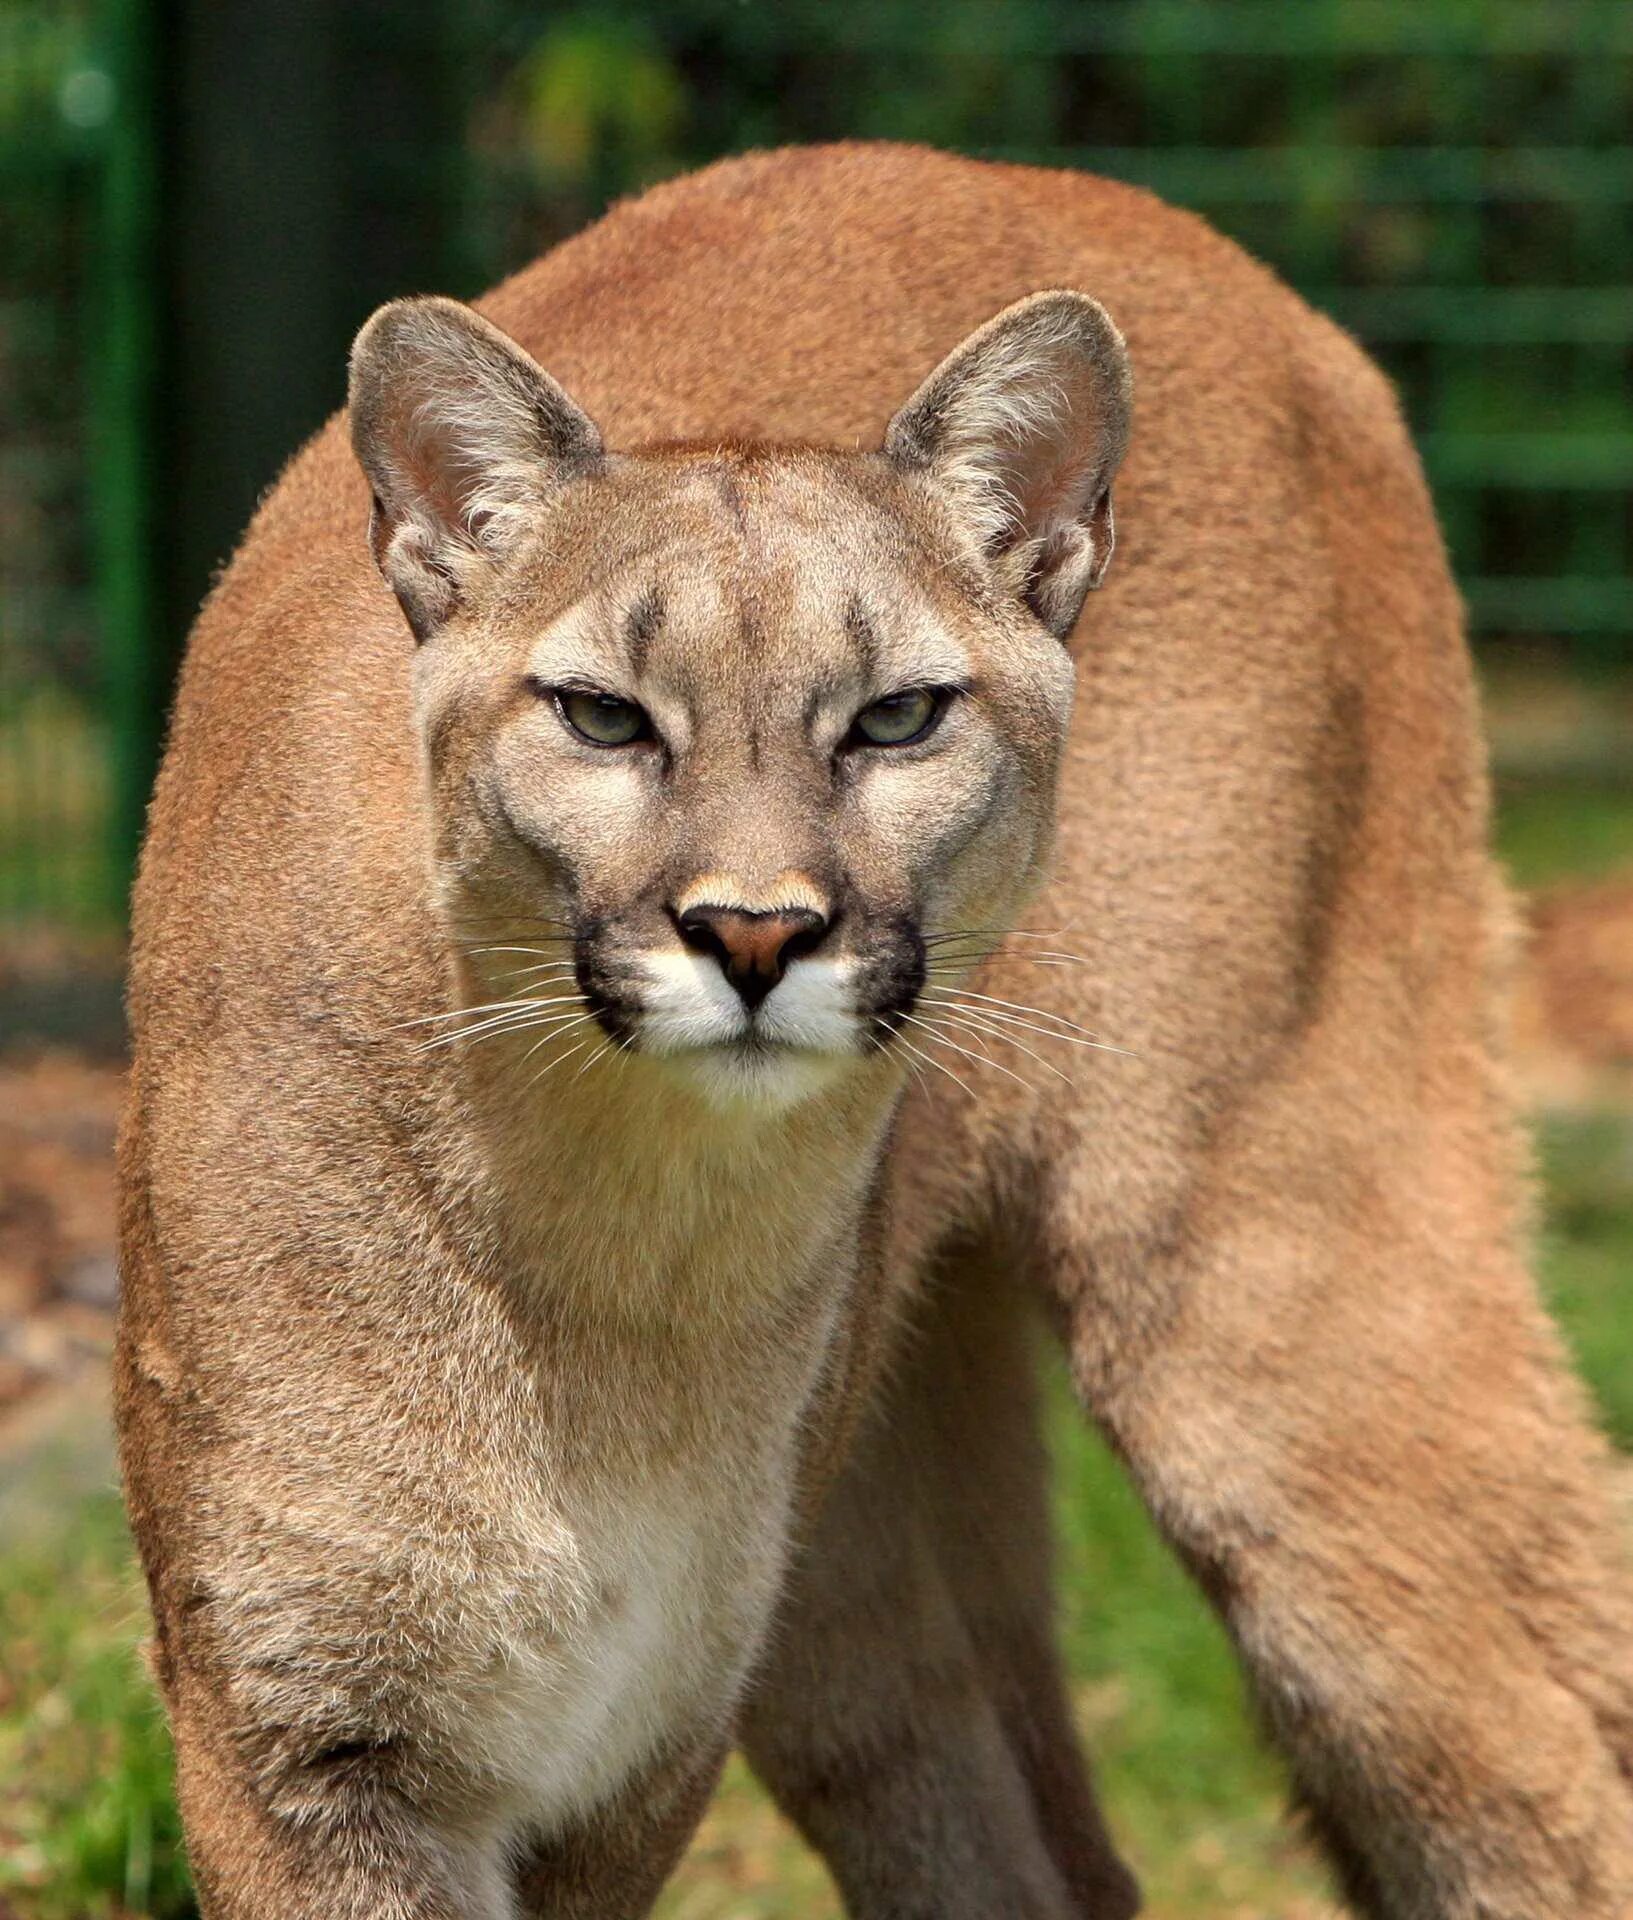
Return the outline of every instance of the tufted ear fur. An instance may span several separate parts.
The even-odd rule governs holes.
[[[971,336],[936,368],[889,424],[885,453],[903,467],[924,471],[944,487],[967,531],[1043,623],[1062,639],[1071,631],[1087,592],[1102,583],[1115,539],[1110,488],[1128,441],[1132,395],[1130,367],[1123,339],[1100,303],[1078,292],[1039,292],[1005,309]]]
[[[598,467],[604,454],[598,428],[570,397],[509,337],[461,303],[443,297],[395,300],[377,311],[359,332],[351,354],[349,400],[353,448],[374,492],[370,544],[381,572],[396,594],[416,638],[423,640],[452,615],[475,574],[510,551],[552,488]]]

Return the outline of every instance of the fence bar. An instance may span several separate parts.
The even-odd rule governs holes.
[[[111,100],[103,168],[90,375],[90,490],[100,626],[100,662],[112,775],[105,908],[123,914],[163,726],[166,665],[157,632],[151,454],[154,428],[156,156],[152,22],[148,0],[107,0],[100,57]]]

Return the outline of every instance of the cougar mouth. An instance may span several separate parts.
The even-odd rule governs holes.
[[[677,946],[610,947],[604,927],[584,927],[575,940],[575,979],[586,1008],[613,1047],[664,1061],[715,1098],[788,1104],[830,1083],[849,1064],[880,1053],[910,1017],[926,978],[925,946],[911,924],[895,923],[864,957],[823,952],[794,957],[775,986],[757,998],[745,998],[713,957]]]

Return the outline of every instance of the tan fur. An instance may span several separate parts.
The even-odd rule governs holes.
[[[359,349],[359,442],[376,475],[375,551],[425,640],[417,650],[367,551],[368,491],[337,421],[298,458],[262,510],[194,633],[137,898],[118,1391],[128,1494],[151,1585],[190,1850],[208,1916],[624,1916],[645,1913],[735,1736],[830,1862],[853,1912],[873,1920],[1112,1920],[1135,1907],[1078,1758],[1049,1633],[1047,1545],[1024,1324],[1035,1295],[1067,1341],[1082,1396],[1228,1627],[1358,1910],[1379,1920],[1610,1920],[1633,1911],[1633,1617],[1598,1443],[1524,1268],[1523,1168],[1497,1043],[1508,912],[1487,856],[1484,776],[1459,613],[1419,472],[1387,387],[1351,344],[1201,223],[1112,184],[879,146],[744,158],[627,204],[481,303],[552,379],[443,308],[390,309]],[[674,999],[677,1034],[718,987],[666,918],[665,893],[733,908],[842,903],[832,934],[765,1002],[824,1034],[895,913],[953,933],[916,1009],[951,1026],[771,1073],[603,1053],[598,1027],[508,1031],[423,1051],[423,1018],[506,998],[506,966],[565,982],[564,887]],[[649,707],[674,747],[671,788],[648,761],[590,762],[524,678],[625,672],[654,580],[663,598]],[[873,672],[930,678],[963,658],[973,685],[946,740],[836,796],[811,738],[832,745]],[[1058,301],[995,386],[982,327],[1007,304],[1056,286],[1093,293],[1125,334],[1139,389],[1115,566],[1077,627],[1070,737],[1060,627],[1104,569],[1126,381],[1114,332]]]

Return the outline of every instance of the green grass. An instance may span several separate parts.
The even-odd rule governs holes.
[[[1633,782],[1623,785],[1603,784],[1538,785],[1510,780],[1500,787],[1496,834],[1497,848],[1514,882],[1524,890],[1548,884],[1564,873],[1583,880],[1597,879],[1633,864]]]
[[[1056,1521],[1060,1547],[1061,1640],[1114,1834],[1137,1870],[1154,1910],[1170,1916],[1311,1913],[1325,1880],[1287,1822],[1282,1770],[1256,1736],[1239,1672],[1221,1628],[1157,1536],[1121,1470],[1081,1418],[1064,1383],[1057,1380],[1051,1418],[1057,1467]]]
[[[106,1492],[76,1506],[64,1528],[39,1546],[0,1555],[0,1915],[11,1905],[30,1920],[70,1920],[127,1912],[169,1919],[192,1912],[171,1791],[169,1741],[134,1648],[146,1626],[142,1596],[117,1498]]]
[[[1548,1205],[1541,1250],[1541,1275],[1546,1295],[1593,1390],[1608,1433],[1619,1447],[1633,1453],[1633,1120],[1624,1115],[1597,1115],[1586,1118],[1555,1117],[1542,1124],[1539,1139]]]
[[[110,813],[110,760],[106,732],[88,706],[56,687],[21,688],[0,683],[0,922],[40,917],[59,925],[105,924],[117,918],[124,888],[114,871]]]

